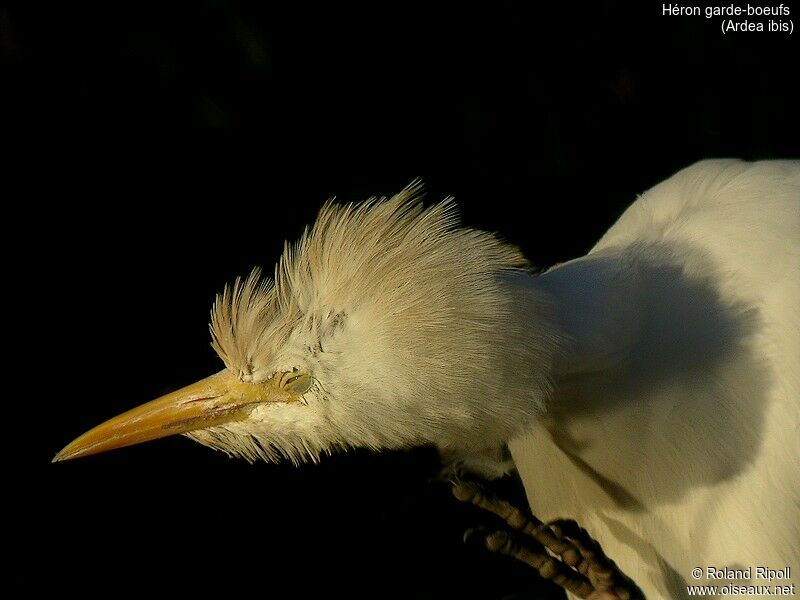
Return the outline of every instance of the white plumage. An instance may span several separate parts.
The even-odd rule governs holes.
[[[173,433],[186,433],[200,442],[246,458],[306,460],[337,447],[395,448],[431,442],[488,473],[506,468],[490,459],[508,442],[534,510],[543,518],[572,517],[585,526],[650,598],[684,598],[692,567],[791,567],[796,577],[800,562],[800,162],[755,162],[704,161],[686,169],[642,195],[587,255],[534,277],[518,251],[489,234],[459,227],[451,201],[422,210],[416,185],[389,199],[348,206],[325,205],[315,226],[280,260],[274,284],[255,273],[219,297],[211,317],[214,346],[227,366],[224,372],[106,423],[71,443],[56,459],[70,458]]]
[[[686,169],[647,192],[629,208],[586,257],[567,263],[531,283],[557,300],[562,330],[571,340],[547,414],[528,435],[516,438],[510,446],[532,504],[543,519],[569,515],[590,531],[613,559],[637,582],[649,598],[685,598],[691,579],[693,567],[791,567],[795,584],[800,563],[800,162],[704,161]]]

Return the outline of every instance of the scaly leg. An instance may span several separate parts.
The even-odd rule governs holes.
[[[497,531],[486,536],[485,543],[489,550],[511,556],[533,567],[543,578],[551,580],[575,596],[589,600],[643,600],[644,596],[637,586],[604,553],[600,545],[572,520],[559,520],[545,525],[526,509],[522,510],[499,498],[473,482],[456,482],[452,491],[461,502],[471,503],[500,517],[515,531]]]

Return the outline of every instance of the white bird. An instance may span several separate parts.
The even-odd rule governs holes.
[[[800,162],[712,160],[686,168],[639,197],[587,255],[535,276],[518,250],[487,233],[460,226],[451,200],[423,209],[417,184],[388,199],[373,199],[361,205],[326,203],[313,227],[292,247],[287,246],[271,281],[256,271],[218,296],[211,317],[212,344],[226,365],[222,372],[107,421],[66,446],[54,460],[69,459],[178,433],[246,460],[313,460],[337,447],[384,449],[431,444],[489,474],[509,467],[493,460],[498,448],[508,444],[532,505],[545,520],[566,515],[581,523],[650,598],[683,598],[691,583],[713,583],[706,568],[741,570],[727,573],[739,585],[796,584],[800,560]],[[758,580],[756,567],[767,567],[791,577],[781,581]],[[693,568],[704,569],[700,580],[692,579]]]

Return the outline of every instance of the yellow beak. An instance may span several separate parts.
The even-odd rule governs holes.
[[[66,446],[54,457],[53,462],[68,460],[169,436],[207,428],[233,421],[244,420],[258,403],[288,401],[288,395],[271,380],[258,384],[243,382],[226,369],[216,374],[119,415],[86,432]]]

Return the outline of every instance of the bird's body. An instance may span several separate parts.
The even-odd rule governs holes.
[[[593,534],[650,598],[683,598],[692,568],[792,567],[794,577],[800,568],[800,313],[800,162],[705,161],[684,170],[637,199],[588,255],[534,277],[517,250],[486,233],[460,227],[448,201],[423,211],[414,185],[391,199],[356,205],[325,205],[315,226],[284,253],[273,284],[256,273],[219,296],[212,317],[213,344],[227,367],[218,374],[113,419],[78,438],[56,457],[65,459],[178,433],[244,458],[308,460],[337,447],[395,448],[432,442],[450,455],[485,456],[508,442],[533,508],[545,517],[574,517]]]
[[[511,441],[511,450],[534,509],[545,519],[569,515],[590,531],[650,598],[685,598],[687,584],[725,583],[706,579],[705,567],[751,568],[753,581],[735,580],[738,585],[762,585],[769,582],[756,579],[756,566],[782,569],[791,565],[795,584],[800,560],[800,163],[790,162],[704,161],[684,170],[640,197],[586,256],[560,266],[535,279],[531,285],[549,294],[558,309],[559,329],[569,340],[565,354],[553,374],[554,388],[546,415],[529,434]],[[694,567],[705,569],[699,581],[690,576]]]

